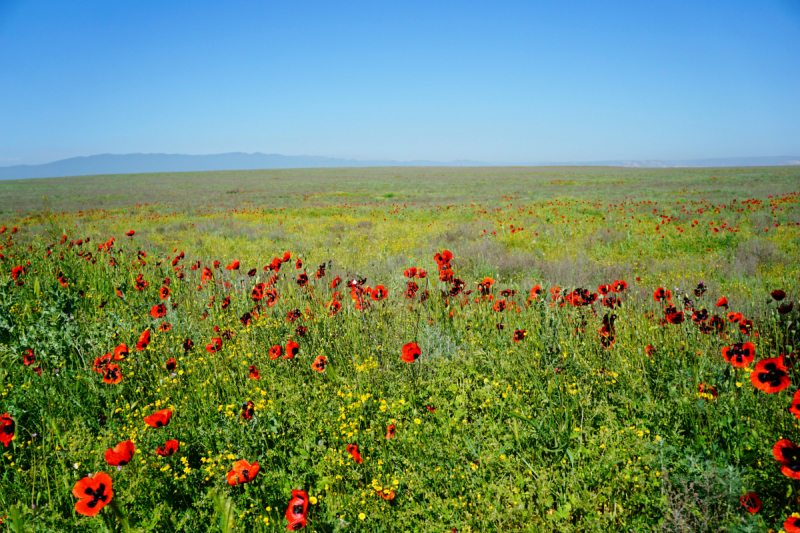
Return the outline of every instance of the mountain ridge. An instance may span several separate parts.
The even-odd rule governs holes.
[[[467,160],[458,160],[445,162],[426,160],[400,161],[390,160],[364,160],[315,156],[289,156],[278,154],[233,152],[220,154],[200,155],[170,154],[103,154],[75,157],[37,165],[19,165],[0,167],[0,180],[97,175],[130,174],[147,173],[302,168],[382,167],[389,166],[611,166],[645,168],[765,166],[800,165],[800,156],[785,156],[718,158],[670,161],[654,160],[616,160],[577,162],[548,162],[499,164]]]

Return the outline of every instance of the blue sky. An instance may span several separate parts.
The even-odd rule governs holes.
[[[174,1],[62,2],[0,0],[0,165],[41,163],[78,155],[145,152],[201,154],[237,151],[360,158],[471,160],[498,162],[582,161],[613,159],[686,159],[712,157],[800,155],[800,4],[799,0],[627,2],[311,2],[236,2]]]

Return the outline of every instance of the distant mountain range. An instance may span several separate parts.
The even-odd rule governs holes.
[[[682,167],[723,167],[800,165],[800,156],[750,157],[689,160],[681,161],[646,161],[624,160],[582,162],[549,162],[502,164],[463,160],[444,162],[421,160],[414,161],[360,160],[311,156],[291,156],[257,153],[227,153],[210,155],[154,154],[106,154],[71,158],[38,165],[20,165],[0,167],[0,180],[93,175],[232,170],[299,168],[400,166],[607,166],[657,168]]]

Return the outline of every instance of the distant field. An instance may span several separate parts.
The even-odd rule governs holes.
[[[44,195],[52,209],[58,211],[120,207],[140,203],[173,203],[185,205],[215,204],[228,207],[246,202],[259,206],[296,206],[308,203],[365,202],[443,204],[463,202],[503,203],[509,195],[522,202],[553,198],[588,198],[612,201],[633,197],[651,200],[704,199],[712,201],[734,198],[757,197],[793,191],[800,188],[800,165],[791,167],[735,168],[639,169],[607,167],[438,167],[418,168],[398,167],[233,171],[96,176],[0,181],[0,211],[24,211],[45,209]]]
[[[440,168],[436,167],[245,171],[81,177],[0,182],[0,516],[21,531],[284,531],[289,527],[320,532],[633,531],[778,531],[800,502],[800,356],[800,253],[800,168],[650,169],[596,168]]]

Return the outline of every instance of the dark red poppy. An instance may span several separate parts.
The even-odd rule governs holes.
[[[129,355],[129,350],[126,344],[123,343],[114,348],[113,354],[114,352],[114,358],[113,356],[114,361],[122,361],[126,359]]]
[[[286,353],[283,357],[283,359],[288,359],[293,358],[298,355],[299,351],[299,344],[291,340],[289,340],[286,345]]]
[[[749,319],[743,319],[739,323],[739,328],[741,333],[746,335],[750,335],[753,330],[753,322]]]
[[[786,302],[788,303],[781,304],[777,309],[779,313],[783,315],[787,314],[791,312],[794,306],[794,302]]]
[[[703,296],[705,293],[707,289],[702,281],[695,287],[694,292],[695,296],[699,298]]]
[[[245,420],[249,420],[253,418],[255,411],[255,405],[253,401],[248,401],[242,405],[241,413],[241,417]]]
[[[312,369],[313,369],[320,373],[324,372],[327,366],[327,361],[324,355],[319,355],[315,360],[312,365]]]
[[[692,315],[692,321],[699,324],[707,320],[709,315],[707,309],[702,309],[698,310],[695,310]]]
[[[725,360],[730,363],[735,367],[744,368],[755,359],[755,348],[752,342],[747,343],[736,343],[730,346],[721,348],[722,354]]]
[[[279,345],[274,345],[269,351],[269,355],[271,360],[274,360],[280,357],[282,353],[282,347]]]
[[[787,370],[784,364],[783,355],[775,358],[764,359],[758,362],[750,376],[753,385],[758,389],[768,393],[773,393],[781,391],[788,387],[790,383],[790,379],[786,371]]]
[[[729,322],[734,323],[738,322],[742,320],[743,320],[743,315],[740,313],[729,312],[726,316]]]
[[[113,496],[112,481],[109,475],[103,472],[98,472],[92,476],[83,478],[74,485],[72,491],[73,496],[79,499],[75,505],[75,509],[79,514],[90,517],[95,515],[106,505],[111,501]]]
[[[684,321],[684,313],[676,310],[666,314],[665,319],[670,323],[675,325],[680,324]]]
[[[800,479],[800,448],[788,439],[781,439],[773,446],[773,456],[781,465],[781,472],[788,477],[795,479]]]
[[[104,456],[108,464],[112,466],[125,466],[130,462],[135,452],[135,446],[133,442],[129,440],[118,443],[114,448],[106,449]]]
[[[260,468],[257,462],[251,464],[245,460],[240,460],[233,464],[233,469],[227,473],[227,481],[229,485],[234,486],[252,481],[258,473]]]
[[[249,375],[250,379],[259,380],[260,378],[260,373],[255,365],[251,365],[249,368]]]
[[[157,447],[156,453],[160,456],[164,457],[168,457],[176,453],[179,449],[179,441],[174,439],[167,441],[163,447]]]
[[[306,273],[301,273],[298,277],[296,281],[297,285],[300,287],[305,287],[308,283],[308,277]]]
[[[168,409],[164,409],[156,412],[144,418],[144,422],[148,425],[155,428],[159,428],[164,427],[168,425],[172,415],[172,411]]]
[[[305,491],[295,489],[291,492],[292,496],[285,514],[288,523],[287,530],[292,531],[298,530],[306,526],[308,506],[308,497]]]
[[[222,339],[218,337],[211,339],[213,340],[206,345],[206,350],[210,353],[214,353],[220,350],[222,346]]]
[[[514,342],[520,342],[524,340],[527,335],[527,331],[523,329],[519,329],[514,332],[514,334],[513,338]]]
[[[308,330],[308,328],[304,326],[298,326],[295,331],[298,336],[300,337],[304,337]]]
[[[740,502],[750,514],[755,514],[761,509],[762,503],[758,496],[755,492],[749,492],[740,497]]]
[[[33,349],[27,349],[24,354],[23,357],[23,362],[24,366],[29,366],[34,363],[36,359],[35,356]]]
[[[185,339],[182,344],[182,346],[185,352],[189,352],[189,351],[193,350],[194,346],[193,340],[189,339]]]
[[[419,358],[421,354],[421,350],[416,342],[410,342],[403,346],[401,358],[404,362],[409,363],[413,363]]]
[[[14,439],[16,424],[8,412],[0,416],[0,440],[4,445],[4,447],[8,447],[9,443]]]
[[[654,293],[654,299],[657,301],[671,301],[671,293],[669,290],[662,287],[659,287]]]
[[[122,378],[121,370],[119,366],[115,364],[109,364],[104,367],[103,374],[103,381],[108,384],[116,384],[120,382]]]
[[[609,284],[603,284],[598,287],[598,292],[604,296],[611,292],[611,285]]]
[[[165,299],[169,298],[171,292],[169,288],[165,286],[162,286],[159,291],[159,296],[162,300]]]
[[[165,367],[166,369],[171,372],[175,370],[177,366],[177,361],[173,358],[171,358],[166,362]]]
[[[353,444],[349,444],[346,449],[347,451],[358,464],[362,464],[362,458],[358,446]]]
[[[786,298],[786,292],[780,289],[775,289],[777,290],[773,290],[770,294],[772,298],[776,301],[781,301]]]
[[[785,533],[800,533],[800,513],[794,513],[788,517],[783,526]]]
[[[387,426],[387,428],[386,439],[390,439],[395,437],[396,433],[396,427],[394,423]]]

